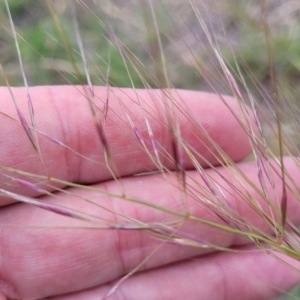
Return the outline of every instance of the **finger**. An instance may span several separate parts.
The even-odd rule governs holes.
[[[151,254],[162,242],[140,231],[84,229],[88,224],[66,218],[28,206],[15,205],[1,210],[0,217],[3,224],[10,224],[16,227],[2,227],[1,240],[0,279],[7,284],[7,292],[14,289],[16,297],[33,298],[42,297],[85,289],[113,280],[129,272]],[[73,196],[67,194],[58,199],[45,199],[48,203],[61,204],[95,215],[104,219],[111,219],[125,225],[129,221],[116,215],[120,214],[147,224],[164,223],[177,220],[173,215],[141,205],[103,196],[97,192],[85,194],[87,192],[79,189],[71,191]],[[257,200],[257,205],[270,215],[269,204],[241,178],[237,174],[235,180],[228,178],[228,169],[218,168],[228,181],[223,180],[215,170],[206,171],[212,176],[218,179],[221,194],[225,194],[228,207],[234,207],[237,213],[255,232],[276,230],[264,218],[243,199],[243,194],[239,194],[232,187],[241,185],[240,190],[244,189]],[[177,212],[183,212],[182,196],[174,186],[171,179],[156,175],[140,179],[132,178],[122,179],[127,194]],[[227,247],[248,242],[243,238],[238,238],[234,235],[197,222],[186,221],[177,233],[201,241],[200,245],[215,245]],[[208,252],[206,250],[167,243],[143,265],[143,269],[150,269]],[[224,225],[226,224],[209,209],[192,198],[186,200],[189,205],[189,215]],[[287,190],[288,210],[288,218],[292,223],[299,224],[300,207],[294,197],[294,190],[287,178],[287,183],[292,188]],[[239,169],[255,186],[260,187],[255,163],[245,163],[240,165]],[[278,169],[273,171],[274,185],[266,185],[268,195],[273,203],[277,203],[276,192],[281,193],[281,177],[275,174]],[[300,184],[299,168],[292,159],[285,159],[286,170],[294,180],[296,186]],[[119,193],[119,188],[114,181],[97,185],[113,193]],[[84,197],[114,212],[105,211],[99,207],[81,201],[75,196]],[[191,189],[200,194],[203,187],[193,186],[193,181],[188,183]],[[28,226],[45,226],[47,225],[54,228],[34,230]],[[194,171],[190,173],[201,184],[199,175]],[[70,230],[55,228],[60,226],[69,226]],[[98,226],[108,224],[104,222]]]
[[[300,268],[300,262],[279,254],[277,259],[262,252],[258,252],[252,247],[245,247],[238,250],[245,251],[254,251],[256,252],[236,253],[221,253],[193,259],[161,268],[133,275],[124,281],[121,285],[117,286],[115,282],[81,292],[62,296],[53,297],[52,300],[77,300],[84,299],[88,300],[101,299],[109,295],[116,288],[115,292],[108,299],[129,299],[133,300],[137,299],[141,300],[168,299],[176,300],[187,299],[230,299],[235,300],[239,299],[248,300],[256,299],[263,300],[271,299],[294,287],[300,280],[300,275],[292,268]]]
[[[200,162],[204,167],[207,163],[218,164],[218,152],[205,136],[206,132],[234,161],[242,160],[251,151],[247,135],[233,113],[240,117],[240,110],[237,103],[231,97],[224,97],[225,105],[219,96],[207,93],[179,90],[172,91],[174,112],[177,116],[177,120],[167,120],[165,112],[169,99],[157,90],[150,91],[144,90],[116,89],[110,89],[109,97],[109,107],[106,120],[104,120],[103,108],[107,98],[107,89],[103,87],[95,88],[95,100],[99,116],[103,129],[103,136],[99,138],[89,102],[82,87],[63,86],[65,87],[37,87],[29,89],[34,109],[35,128],[32,132],[37,132],[40,151],[41,156],[34,149],[33,144],[28,138],[20,122],[15,122],[10,117],[19,120],[17,112],[7,88],[1,88],[0,119],[1,126],[0,139],[1,143],[0,152],[0,165],[6,166],[36,174],[59,178],[67,181],[83,183],[92,183],[112,179],[112,171],[118,176],[124,176],[147,171],[155,170],[159,167],[149,158],[154,155],[155,150],[159,152],[161,164],[171,170],[175,165],[172,144],[174,138],[170,132],[169,122],[173,122],[173,126],[178,122],[182,139],[201,155]],[[13,93],[23,115],[29,125],[31,124],[30,117],[28,112],[26,92],[24,88],[14,88]],[[36,196],[37,192],[22,188],[9,182],[8,189],[29,195]],[[182,157],[185,169],[191,168],[192,164],[188,157]],[[144,141],[149,153],[144,149],[142,141]],[[6,183],[5,178],[1,178],[2,186]],[[112,158],[106,162],[107,155]],[[154,138],[150,137],[152,129]],[[172,108],[168,107],[169,111],[173,113]],[[105,159],[105,148],[108,152]],[[147,127],[147,121],[151,128]]]

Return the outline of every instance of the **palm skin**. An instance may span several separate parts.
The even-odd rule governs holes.
[[[130,272],[146,259],[139,271],[125,280],[108,299],[269,299],[283,290],[288,290],[299,282],[299,274],[271,256],[257,250],[243,239],[208,226],[187,221],[181,229],[192,236],[199,235],[202,239],[218,246],[247,251],[219,252],[162,242],[139,230],[93,230],[80,220],[72,219],[21,203],[16,203],[2,195],[0,212],[1,228],[0,274],[0,299],[42,299],[48,297],[52,299],[100,299],[109,293],[119,279]],[[156,223],[174,220],[174,216],[154,209],[118,199],[109,195],[123,193],[133,198],[140,199],[176,211],[182,211],[182,194],[177,191],[174,176],[157,174],[140,177],[132,176],[133,174],[155,170],[156,166],[142,147],[128,122],[127,113],[134,122],[140,133],[145,137],[147,132],[145,113],[153,129],[153,134],[161,150],[172,153],[172,140],[164,119],[162,99],[158,91],[151,93],[143,90],[113,89],[110,93],[108,117],[105,123],[105,132],[116,169],[120,177],[118,181],[114,180],[111,172],[106,166],[104,150],[97,132],[83,88],[66,87],[37,87],[29,89],[35,111],[36,128],[68,146],[73,152],[46,138],[38,138],[42,160],[32,146],[18,120],[17,113],[7,88],[1,88],[0,116],[1,128],[0,165],[47,176],[70,182],[87,185],[95,189],[69,188],[64,191],[64,184],[57,184],[56,188],[63,189],[52,195],[43,195],[18,184],[13,184],[4,176],[1,182],[1,187],[16,193],[32,197],[40,197],[46,203],[61,204],[99,216],[105,220],[122,221],[113,212],[147,223]],[[231,98],[225,97],[226,105],[215,95],[205,93],[178,90],[173,92],[177,102],[176,111],[183,139],[203,156],[198,161],[204,167],[211,165],[218,166],[216,152],[206,137],[191,120],[196,120],[227,155],[237,162],[246,157],[251,151],[247,135],[232,113],[239,115],[239,105]],[[207,169],[207,174],[213,178],[219,178],[229,201],[242,216],[263,230],[269,229],[232,191],[233,186],[239,184],[233,176],[232,187],[220,178],[219,173],[228,176],[228,170],[222,166],[216,169]],[[189,214],[212,221],[221,222],[216,216],[191,199],[187,199]],[[188,173],[187,184],[205,186],[187,155],[182,160]],[[255,162],[240,163],[238,169],[259,187]],[[24,88],[13,88],[13,93],[25,117],[29,121],[26,92]],[[300,210],[290,191],[288,191],[288,218],[295,223],[299,222]],[[285,158],[285,166],[296,182],[300,184],[299,171],[291,158]],[[106,88],[98,87],[95,91],[97,105],[102,108],[106,95]],[[300,264],[290,258],[278,255],[286,262],[299,269]],[[170,159],[163,159],[162,163],[169,169],[175,168]],[[145,111],[141,112],[136,93],[146,104]],[[275,186],[280,187],[281,179],[274,172]],[[79,199],[89,199],[100,206],[89,205]],[[53,191],[55,187],[43,184],[45,190]],[[100,197],[96,189],[110,193]],[[265,203],[255,195],[263,207]],[[272,196],[272,186],[269,191]]]

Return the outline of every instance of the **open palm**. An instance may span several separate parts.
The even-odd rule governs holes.
[[[300,279],[299,275],[277,259],[260,251],[218,252],[171,243],[167,243],[140,230],[97,229],[81,220],[69,218],[32,206],[21,203],[15,203],[6,195],[0,197],[1,205],[0,291],[3,299],[38,299],[49,297],[56,299],[100,299],[109,293],[118,280],[144,262],[135,274],[129,277],[117,287],[109,299],[268,299],[294,286]],[[110,94],[108,115],[105,125],[105,132],[113,162],[112,168],[118,170],[119,180],[113,178],[112,171],[108,168],[103,147],[96,130],[87,100],[81,87],[37,87],[30,90],[35,112],[36,127],[54,140],[39,136],[40,157],[28,139],[18,118],[16,110],[7,88],[0,88],[0,144],[0,165],[32,173],[60,179],[56,186],[59,190],[52,194],[44,195],[19,183],[12,182],[7,170],[1,180],[1,188],[30,197],[39,197],[45,203],[68,206],[77,211],[84,211],[120,225],[123,216],[148,224],[157,224],[173,220],[174,216],[162,211],[111,196],[123,193],[134,199],[141,199],[155,205],[179,212],[187,208],[190,214],[215,222],[222,222],[214,214],[210,214],[206,208],[188,199],[182,205],[182,195],[176,187],[178,183],[172,173],[132,176],[138,173],[153,171],[158,168],[140,143],[128,121],[128,117],[133,120],[139,134],[144,136],[148,132],[145,115],[149,121],[161,153],[172,153],[172,140],[164,115],[160,97],[145,90],[114,89]],[[232,113],[239,115],[238,105],[229,97],[225,99],[228,107],[216,95],[190,91],[173,91],[180,107],[189,111],[189,116],[204,128],[207,133],[232,160],[239,162],[251,152],[247,135]],[[202,156],[197,159],[203,166],[218,165],[217,153],[205,136],[179,109],[175,107],[183,139]],[[179,230],[214,245],[242,250],[257,250],[243,239],[208,226],[186,221]],[[236,208],[240,214],[263,230],[267,230],[254,213],[232,191],[237,177],[233,176],[232,187],[226,182],[221,182],[230,204]],[[188,156],[181,159],[188,174],[188,184],[205,185]],[[24,88],[13,88],[13,93],[25,117],[29,119],[26,94]],[[255,163],[238,163],[239,169],[259,187]],[[300,208],[289,192],[288,216],[294,223],[299,222]],[[300,174],[292,160],[287,158],[285,166],[293,176],[300,185]],[[106,88],[95,88],[97,105],[103,108],[103,101],[106,97]],[[209,176],[221,179],[220,174],[229,175],[225,167],[207,169]],[[167,169],[176,171],[174,163],[165,155],[161,163]],[[64,190],[63,181],[87,185],[87,189],[69,187]],[[282,259],[296,268],[300,267],[299,263],[281,255]],[[139,96],[147,106],[147,111],[140,111]],[[44,183],[43,189],[54,192],[54,187]],[[81,199],[88,199],[99,205],[89,205]],[[63,142],[68,148],[55,143],[54,139]],[[97,189],[108,192],[99,196]],[[274,175],[280,187],[280,178]],[[147,137],[145,143],[152,144]]]

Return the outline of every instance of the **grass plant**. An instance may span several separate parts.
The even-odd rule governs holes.
[[[209,251],[239,251],[217,242],[221,234],[231,234],[241,242],[250,241],[257,249],[275,256],[281,253],[300,261],[300,232],[289,212],[299,210],[300,190],[297,179],[287,171],[287,165],[293,164],[299,171],[299,123],[298,84],[300,63],[299,30],[300,24],[298,17],[300,6],[296,1],[202,1],[198,0],[182,1],[87,1],[25,1],[3,0],[0,5],[0,64],[1,71],[0,82],[14,104],[16,114],[0,111],[0,118],[9,120],[24,130],[24,140],[33,150],[32,157],[40,166],[36,173],[28,171],[21,157],[19,166],[0,164],[0,194],[4,203],[19,202],[49,211],[49,216],[37,224],[33,221],[26,225],[18,221],[14,224],[2,224],[22,230],[67,230],[83,231],[87,234],[96,230],[105,230],[109,233],[137,231],[139,235],[149,235],[156,241],[161,241],[156,249],[172,244]],[[69,137],[56,136],[38,126],[41,116],[34,114],[38,107],[34,85],[69,85],[70,95],[80,94],[80,100],[70,99],[70,111],[73,106],[83,107],[84,112],[89,112],[89,126],[97,133],[99,154],[86,155],[74,146]],[[256,161],[257,178],[247,177],[246,169],[228,154],[210,133],[210,128],[190,110],[189,103],[182,100],[181,89],[198,90],[212,92],[237,119],[237,123],[247,135],[253,153],[244,161]],[[139,159],[131,158],[129,168],[142,182],[145,176],[159,175],[165,179],[165,185],[174,188],[174,199],[165,199],[165,205],[158,205],[155,200],[155,179],[153,199],[141,199],[119,179],[128,175],[118,163],[118,154],[111,150],[116,140],[109,135],[112,126],[117,127],[118,137],[125,148],[127,142],[134,140],[136,150],[147,158],[147,172],[140,173],[138,165]],[[48,147],[59,149],[71,159],[76,159],[89,168],[105,168],[103,179],[112,177],[117,186],[112,190],[79,183],[79,174],[73,174],[68,181],[62,174],[68,173],[67,168],[57,172],[51,169],[46,158]],[[114,285],[106,298],[134,273],[140,271],[155,251],[142,260]],[[147,209],[153,217],[143,221],[133,216],[126,207],[126,203],[133,205],[137,215]],[[107,196],[125,204],[123,211],[116,210],[107,203]],[[205,241],[197,230],[205,226],[216,237]],[[47,220],[53,214],[59,215],[56,227],[47,227]],[[18,100],[23,94],[13,86],[26,87],[27,104]],[[226,95],[234,97],[239,110],[233,109]],[[207,216],[196,215],[197,206],[205,207]],[[85,199],[81,191],[92,191],[94,199]],[[244,207],[259,219],[244,217]],[[157,133],[158,121],[164,129],[164,137]],[[45,201],[49,195],[55,196],[58,201]],[[16,186],[20,186],[20,193],[11,192]],[[202,153],[191,139],[201,144]],[[70,194],[73,201],[63,201]],[[74,209],[73,202],[77,203],[81,209]],[[233,197],[234,205],[227,200]],[[220,171],[220,166],[226,167],[225,171]],[[290,198],[296,199],[292,204]]]

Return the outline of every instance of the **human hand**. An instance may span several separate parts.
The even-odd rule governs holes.
[[[39,299],[52,296],[56,299],[99,299],[107,295],[118,279],[127,274],[148,258],[137,272],[125,280],[116,290],[110,299],[270,299],[280,291],[289,289],[299,281],[299,275],[281,262],[262,252],[241,250],[256,250],[253,246],[246,244],[244,239],[202,224],[186,220],[180,231],[220,247],[237,248],[242,252],[219,252],[164,242],[140,230],[102,229],[91,223],[63,216],[32,206],[20,203],[13,203],[10,198],[2,195],[0,215],[1,224],[0,287],[2,298]],[[187,210],[191,215],[218,223],[223,222],[194,199],[183,199],[183,192],[178,191],[178,181],[169,173],[138,177],[132,174],[158,169],[141,145],[128,121],[125,110],[149,145],[145,116],[141,110],[135,92],[131,90],[113,89],[110,94],[108,115],[104,129],[113,161],[121,179],[115,180],[106,165],[103,147],[97,134],[88,103],[81,87],[38,87],[29,89],[35,111],[36,129],[52,137],[52,141],[39,134],[39,144],[42,160],[33,148],[20,124],[9,117],[19,120],[7,88],[0,89],[0,118],[1,130],[0,165],[59,179],[61,182],[42,183],[43,189],[54,192],[57,187],[63,190],[42,197],[39,192],[11,181],[9,177],[1,176],[1,188],[30,197],[40,197],[44,203],[64,206],[101,217],[104,225],[111,220],[119,224],[126,221],[121,215],[149,224],[157,224],[180,219],[172,214],[98,192],[105,191],[111,194],[124,194],[129,197],[143,200],[179,213]],[[200,124],[214,141],[235,161],[240,161],[251,152],[247,135],[237,120],[216,95],[189,91],[173,91],[178,103],[188,114],[177,111],[182,138],[203,157],[198,159],[202,166],[218,165],[215,150],[196,124]],[[172,154],[172,142],[163,112],[164,108],[158,96],[145,91],[137,91],[145,106],[145,110],[161,153]],[[232,186],[239,185],[234,175],[231,184],[219,177],[219,173],[228,176],[226,168],[208,169],[207,174],[219,180],[228,202],[246,219],[265,231],[269,230],[260,219],[233,190]],[[205,186],[190,160],[185,156],[184,167],[187,171],[187,185]],[[239,163],[239,168],[250,180],[259,186],[255,163]],[[288,191],[288,218],[294,222],[299,221],[299,206]],[[12,91],[28,121],[26,90],[17,87]],[[300,184],[299,172],[291,159],[286,159],[285,165],[296,183]],[[95,88],[97,105],[101,108],[106,97],[106,88]],[[234,100],[226,97],[226,104],[239,116],[239,109]],[[64,190],[63,181],[86,185],[87,189],[72,187]],[[164,166],[169,170],[174,169],[174,162],[161,154]],[[299,269],[299,263],[289,258],[278,255],[286,262]],[[19,176],[2,168],[2,173],[11,176]],[[281,182],[279,176],[274,175],[279,188]],[[255,194],[261,205],[265,206],[262,200]],[[64,147],[54,141],[63,141]],[[82,200],[86,198],[97,206]]]

